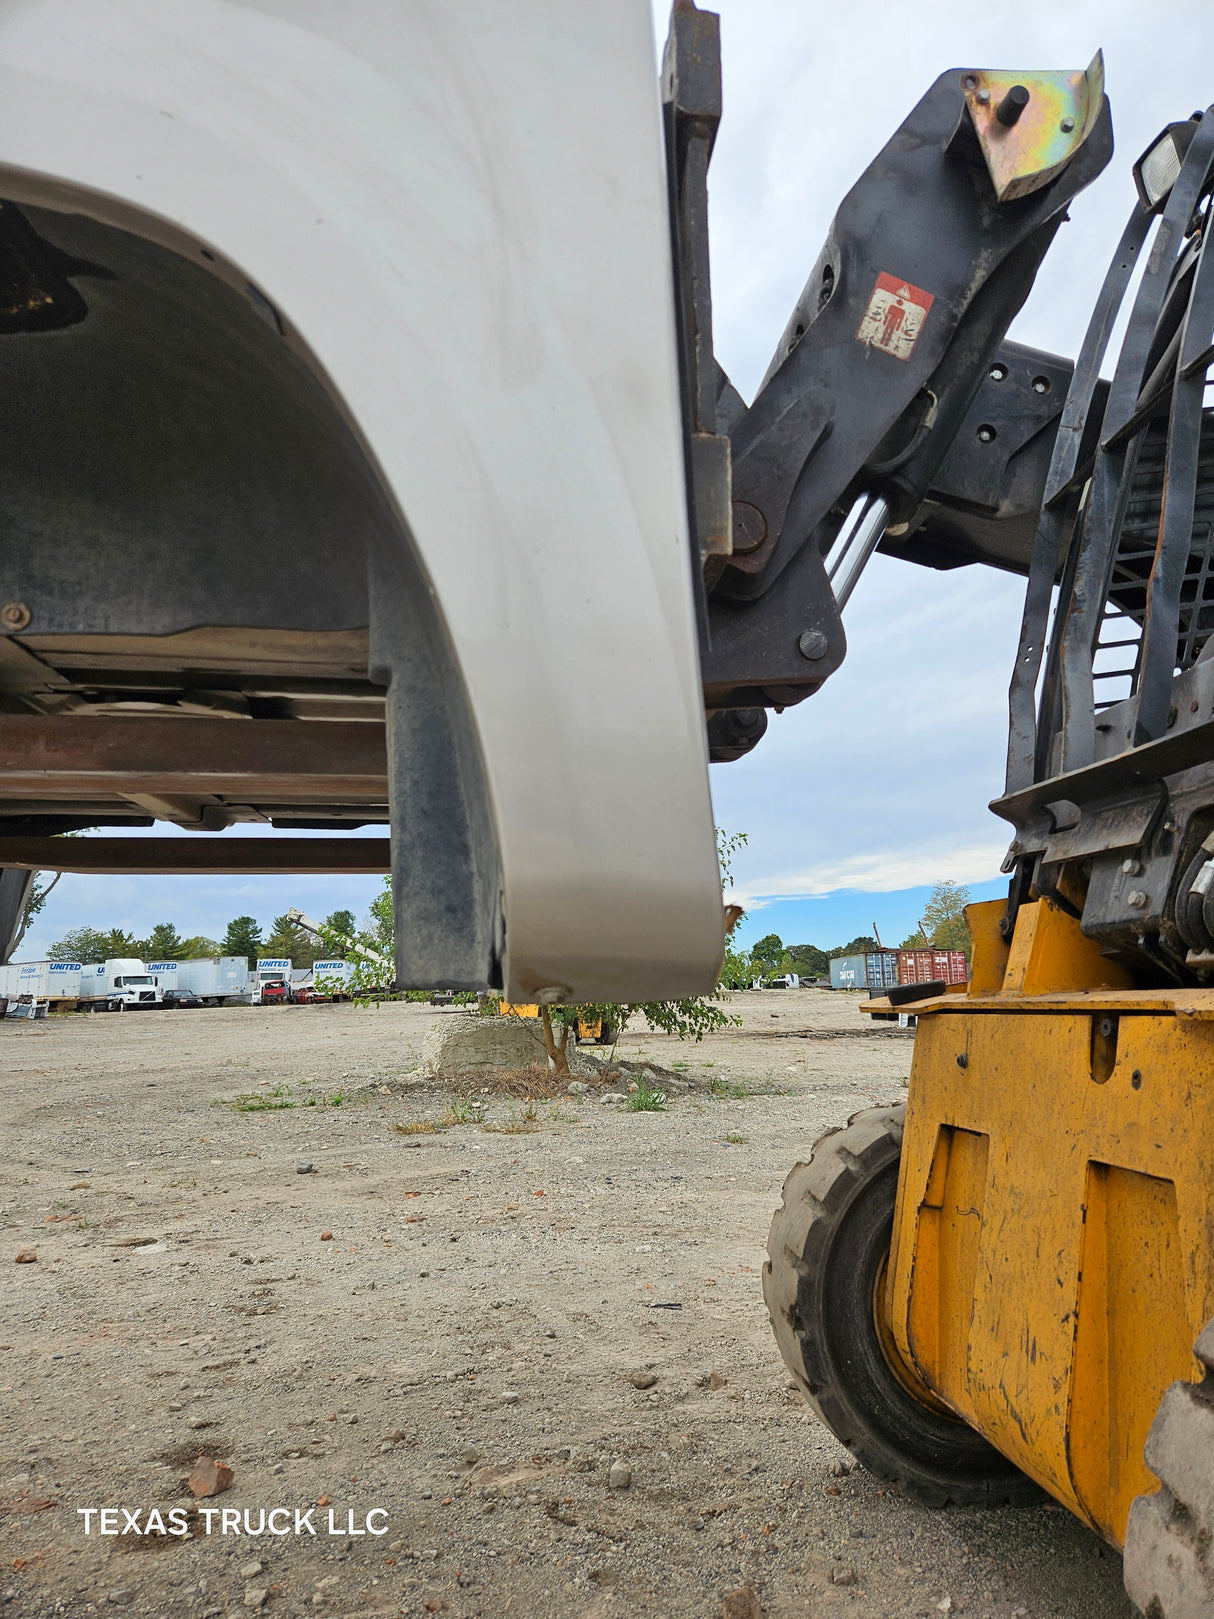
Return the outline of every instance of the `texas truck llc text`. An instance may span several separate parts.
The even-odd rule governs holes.
[[[198,1506],[196,1510],[204,1525],[202,1533],[256,1537],[267,1533],[275,1536],[328,1535],[346,1537],[367,1535],[380,1536],[388,1533],[387,1510],[371,1508],[359,1522],[351,1508],[342,1516],[340,1509],[330,1507],[318,1527],[312,1516],[321,1510],[315,1506],[304,1509],[284,1507],[245,1509]],[[106,1536],[137,1535],[168,1535],[185,1537],[194,1532],[185,1508],[176,1507],[163,1514],[158,1508],[93,1508],[77,1508],[78,1515],[84,1518],[84,1533]]]

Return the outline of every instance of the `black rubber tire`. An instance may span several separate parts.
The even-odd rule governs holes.
[[[894,1373],[879,1340],[873,1309],[877,1281],[890,1249],[905,1107],[867,1109],[816,1142],[809,1162],[795,1167],[784,1185],[783,1204],[773,1217],[763,1278],[764,1294],[780,1351],[807,1401],[836,1436],[870,1472],[925,1505],[1029,1505],[1045,1499],[1040,1488],[963,1421],[918,1401]]]
[[[1209,1619],[1214,1612],[1214,1321],[1210,1322],[1197,1341],[1195,1353],[1207,1372],[1202,1383],[1176,1382],[1166,1390],[1144,1446],[1145,1461],[1162,1481],[1158,1493],[1137,1497],[1131,1506],[1126,1535],[1124,1574],[1127,1595],[1149,1619]]]

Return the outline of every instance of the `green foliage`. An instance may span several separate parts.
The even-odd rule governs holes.
[[[182,940],[174,924],[166,922],[154,926],[147,940],[141,943],[140,954],[142,960],[175,960],[190,959],[182,956]]]
[[[114,956],[135,957],[142,960],[191,960],[221,954],[221,946],[214,940],[201,935],[182,939],[173,923],[156,924],[147,939],[140,940],[118,928],[107,932],[89,927],[72,929],[48,949],[48,959],[55,961],[79,961],[85,965],[99,964]]]
[[[371,902],[367,918],[364,924],[364,935],[370,947],[391,960],[395,949],[393,900],[390,877],[385,876],[381,893]]]
[[[385,991],[394,979],[394,936],[391,879],[385,876],[382,891],[372,902],[362,928],[355,930],[353,914],[347,910],[334,912],[319,928],[325,954],[353,965],[354,973],[350,980],[339,980],[323,974],[315,981],[320,993],[345,993],[365,1004],[371,993]],[[409,991],[403,998],[424,1000],[429,992]],[[322,959],[319,949],[313,960]],[[348,928],[338,925],[349,922]],[[476,999],[468,994],[464,999]]]
[[[110,953],[107,948],[109,935],[89,926],[68,930],[62,939],[52,944],[47,951],[47,958],[52,961],[77,961],[85,965],[99,964],[105,961]]]
[[[637,1079],[637,1089],[628,1095],[626,1106],[630,1111],[665,1111],[667,1098],[666,1092],[650,1087],[642,1076]]]
[[[931,896],[924,907],[922,921],[929,934],[933,946],[940,949],[962,950],[968,963],[972,946],[970,934],[963,913],[970,900],[968,886],[940,880],[934,886]]]
[[[826,977],[829,972],[829,957],[826,951],[814,945],[805,944],[790,946],[786,951],[786,958],[790,965],[790,970],[803,977]]]
[[[255,967],[257,957],[262,951],[262,938],[260,926],[252,916],[244,915],[229,921],[221,946],[220,953],[226,956],[245,956],[251,969]]]
[[[723,889],[732,887],[732,859],[739,849],[749,844],[747,833],[727,834],[722,828],[716,828],[718,859]]]
[[[727,944],[721,971],[720,980],[722,988],[737,990],[747,989],[758,970],[750,952]]]
[[[327,945],[318,939],[309,931],[290,921],[285,913],[273,919],[270,936],[264,941],[260,954],[269,957],[285,957],[291,960],[294,966],[308,968],[327,954]]]
[[[906,949],[926,947],[928,941],[920,927],[909,936],[903,940],[899,948]]]
[[[878,950],[880,947],[875,937],[869,936],[859,936],[848,943],[837,947],[828,953],[831,958],[861,954]]]
[[[621,1029],[627,1015],[637,1012],[644,1017],[649,1028],[676,1035],[680,1040],[702,1041],[704,1035],[725,1027],[741,1025],[741,1018],[727,1013],[714,1003],[714,997],[699,997],[680,1000],[638,1004],[616,1009],[625,1013],[625,1018],[611,1019]]]
[[[779,936],[773,933],[763,937],[751,947],[751,957],[756,964],[761,966],[769,973],[779,971],[785,952],[785,947]]]

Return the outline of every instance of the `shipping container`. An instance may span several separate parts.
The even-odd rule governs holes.
[[[0,970],[0,993],[13,1000],[26,995],[40,999],[77,1001],[80,996],[82,965],[77,962],[38,962],[12,963]]]
[[[882,993],[886,989],[897,986],[899,982],[899,952],[890,948],[866,954],[866,985],[874,995]]]
[[[960,951],[939,949],[932,947],[906,948],[898,952],[898,982],[904,985],[940,981],[950,984],[966,983],[968,975],[964,953]]]
[[[832,989],[867,989],[867,957],[863,954],[830,959],[830,981]]]

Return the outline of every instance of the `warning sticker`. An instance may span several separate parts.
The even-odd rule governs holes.
[[[878,277],[864,315],[856,334],[858,340],[903,361],[909,360],[929,310],[934,300],[934,295],[882,271]]]

